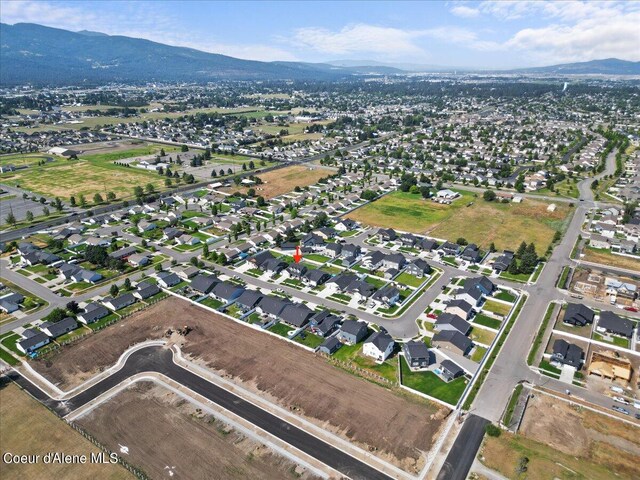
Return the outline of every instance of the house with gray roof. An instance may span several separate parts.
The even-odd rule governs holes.
[[[343,322],[337,335],[337,338],[344,343],[351,344],[356,344],[364,339],[368,332],[367,323],[353,320],[347,320]]]
[[[402,350],[406,361],[410,368],[415,369],[426,368],[435,361],[435,355],[428,348],[424,341],[411,340],[403,344]]]
[[[89,324],[101,319],[105,317],[110,314],[109,310],[106,307],[95,302],[92,302],[85,307],[84,312],[79,313],[77,316],[78,321],[85,324]]]

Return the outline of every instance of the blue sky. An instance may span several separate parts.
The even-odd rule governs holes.
[[[63,1],[1,0],[0,18],[3,23],[31,22],[76,31],[84,29],[115,35],[125,35],[249,59],[264,60],[295,60],[316,62],[348,59],[371,60],[389,63],[404,63],[483,68],[507,68],[533,66],[612,57],[640,61],[640,2],[555,1],[401,2],[298,2],[114,1]]]

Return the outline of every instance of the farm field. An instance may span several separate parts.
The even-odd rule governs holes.
[[[484,464],[510,478],[521,478],[514,474],[523,456],[529,459],[526,478],[533,480],[556,478],[587,478],[595,480],[615,479],[637,479],[640,460],[640,434],[639,429],[622,422],[537,393],[529,402],[520,433],[515,435],[504,432],[499,438],[487,437],[481,449]]]
[[[516,248],[522,241],[535,243],[540,252],[551,243],[556,230],[561,230],[565,227],[570,211],[570,207],[560,203],[554,212],[547,212],[548,202],[526,199],[522,204],[505,204],[484,201],[479,194],[476,199],[473,193],[459,189],[454,189],[463,195],[450,205],[445,205],[424,199],[419,195],[402,192],[391,193],[350,213],[349,218],[368,225],[392,228],[449,240],[454,242],[461,237],[484,248],[488,247],[493,242],[498,250]]]
[[[321,178],[331,175],[332,171],[324,168],[310,168],[302,166],[291,166],[256,175],[265,183],[254,187],[258,196],[262,196],[266,199],[271,198],[293,191],[296,186],[303,187],[314,184]],[[239,191],[245,194],[248,189],[247,187],[230,187],[226,190],[234,192]]]
[[[33,367],[63,389],[71,388],[96,374],[100,369],[113,364],[128,346],[145,340],[160,338],[168,328],[187,324],[194,329],[186,339],[179,337],[184,343],[183,352],[193,360],[228,377],[233,377],[244,386],[272,399],[285,408],[297,407],[305,418],[365,448],[376,448],[378,454],[408,471],[417,472],[423,465],[422,453],[430,449],[441,426],[446,410],[416,396],[392,391],[352,375],[332,365],[326,360],[291,344],[211,313],[178,299],[169,298],[96,334],[84,338],[72,345],[63,347],[44,361],[31,362]],[[273,362],[264,362],[265,358],[276,359],[276,369]],[[397,427],[391,430],[385,427],[392,423]],[[387,435],[380,436],[379,432],[386,428]]]
[[[49,452],[61,452],[72,455],[83,454],[89,456],[91,452],[98,453],[99,449],[41,404],[13,383],[0,385],[0,423],[2,427],[0,438],[0,451],[21,454],[36,454],[43,455]],[[24,464],[20,465],[3,463],[2,470],[2,478],[19,478],[27,480],[36,480],[44,478],[63,478],[73,480],[92,478],[115,480],[135,478],[119,464],[97,464],[93,463],[64,465],[55,463],[45,464],[41,462],[34,464]]]
[[[613,254],[609,250],[592,248],[587,246],[583,249],[584,256],[582,260],[586,261],[610,266],[638,271],[640,271],[640,258],[636,259],[619,255]]]
[[[136,384],[121,392],[77,421],[110,449],[117,451],[120,445],[126,445],[129,449],[128,460],[139,467],[152,478],[167,478],[168,472],[165,466],[178,478],[213,478],[223,480],[232,480],[241,478],[264,479],[278,478],[282,480],[300,478],[305,479],[316,478],[308,473],[299,476],[294,472],[296,465],[287,459],[274,454],[269,448],[234,430],[212,415],[203,413],[193,404],[165,388],[149,382]]]

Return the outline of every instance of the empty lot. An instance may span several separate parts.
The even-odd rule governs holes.
[[[23,455],[44,454],[51,452],[61,452],[72,455],[88,455],[100,452],[98,448],[41,404],[13,383],[0,384],[0,451]],[[134,478],[130,473],[118,464],[86,464],[66,465],[54,463],[45,464],[41,461],[35,464],[18,465],[2,463],[2,478],[19,478],[25,480],[38,480],[46,478],[75,480],[92,478],[117,480]]]
[[[430,449],[447,410],[414,396],[389,390],[337,369],[322,358],[286,342],[209,312],[176,298],[169,298],[96,334],[85,338],[47,359],[34,362],[34,368],[66,389],[78,384],[115,362],[121,353],[130,345],[149,339],[162,337],[167,328],[188,325],[194,329],[184,340],[183,352],[195,361],[241,382],[248,387],[286,408],[291,408],[317,424],[374,451],[410,471],[414,471],[422,465],[421,453]]]
[[[293,191],[296,186],[303,187],[314,184],[320,179],[328,176],[335,172],[331,170],[322,168],[299,166],[290,166],[257,175],[264,183],[253,187],[256,191],[256,195],[262,196],[266,199],[271,198]],[[239,191],[245,193],[249,189],[246,187],[237,187],[233,186],[226,189],[231,192]]]
[[[487,437],[481,452],[486,465],[511,478],[522,478],[514,474],[522,458],[526,457],[529,461],[526,477],[531,480],[557,478],[587,478],[596,480],[613,478],[628,479],[638,479],[640,460],[640,429],[619,421],[537,393],[529,402],[519,436],[504,433],[498,438]]]
[[[76,421],[111,449],[117,451],[120,445],[126,445],[129,449],[128,460],[141,468],[152,478],[213,478],[221,480],[246,479],[304,479],[315,478],[306,472],[300,478],[295,472],[296,466],[293,462],[274,454],[265,446],[232,429],[215,417],[204,413],[193,405],[169,390],[151,383],[140,383],[128,388]]]
[[[385,196],[350,213],[349,218],[371,226],[387,227],[415,233],[425,234],[455,242],[460,237],[486,248],[493,242],[498,250],[517,248],[522,241],[535,243],[539,252],[543,252],[551,242],[556,230],[564,230],[571,207],[560,203],[554,212],[547,212],[548,203],[527,198],[520,204],[489,202],[484,201],[480,193],[476,198],[472,192],[456,189],[463,195],[450,205],[444,205],[423,198],[418,194],[395,192]]]

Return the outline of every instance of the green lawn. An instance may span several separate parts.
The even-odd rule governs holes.
[[[201,301],[200,303],[214,309],[221,307],[224,303],[216,299],[209,297],[207,297],[207,298]]]
[[[427,279],[425,278],[419,278],[405,272],[403,272],[394,280],[400,283],[417,288]]]
[[[474,323],[498,330],[501,325],[501,321],[487,316],[480,313],[474,317],[473,322]]]
[[[487,349],[487,348],[479,346],[476,346],[473,353],[470,358],[471,358],[471,360],[475,362],[480,363],[480,362],[486,353]]]
[[[314,349],[318,347],[318,346],[324,342],[324,338],[307,331],[306,331],[294,337],[294,341]],[[303,340],[302,335],[306,336]]]
[[[276,323],[268,329],[270,331],[284,337],[288,338],[288,333],[295,330],[295,327],[293,327],[283,323]]]
[[[412,389],[443,401],[451,405],[456,405],[463,393],[467,383],[467,379],[462,376],[448,383],[444,382],[434,372],[412,372],[409,368],[404,358],[401,359],[402,382],[405,386]]]
[[[503,290],[498,290],[498,292],[493,296],[498,299],[509,302],[513,302],[516,300],[516,296],[507,291]]]
[[[613,335],[610,336],[610,339],[594,331],[592,338],[595,340],[607,343],[621,347],[625,348],[629,348],[629,340],[625,338],[620,337]]]
[[[17,348],[17,344],[21,339],[20,335],[17,334],[14,334],[3,337],[1,341],[2,345],[14,353],[19,356],[26,356]]]
[[[310,261],[314,261],[320,263],[325,263],[332,259],[331,258],[323,255],[317,254],[304,254],[303,258]]]
[[[539,248],[546,248],[551,242],[556,230],[562,230],[566,227],[570,206],[561,203],[554,212],[547,212],[548,202],[529,199],[521,204],[506,204],[484,201],[481,196],[462,189],[452,189],[461,193],[462,197],[457,199],[450,205],[444,205],[424,199],[420,195],[401,192],[394,192],[364,206],[351,213],[350,218],[364,224],[391,228],[418,233],[428,232],[433,236],[454,241],[461,236],[485,249],[493,242],[498,249],[515,248],[523,241],[535,243]]]
[[[511,309],[512,305],[508,305],[488,299],[483,306],[483,309],[494,313],[498,315],[506,316]]]

